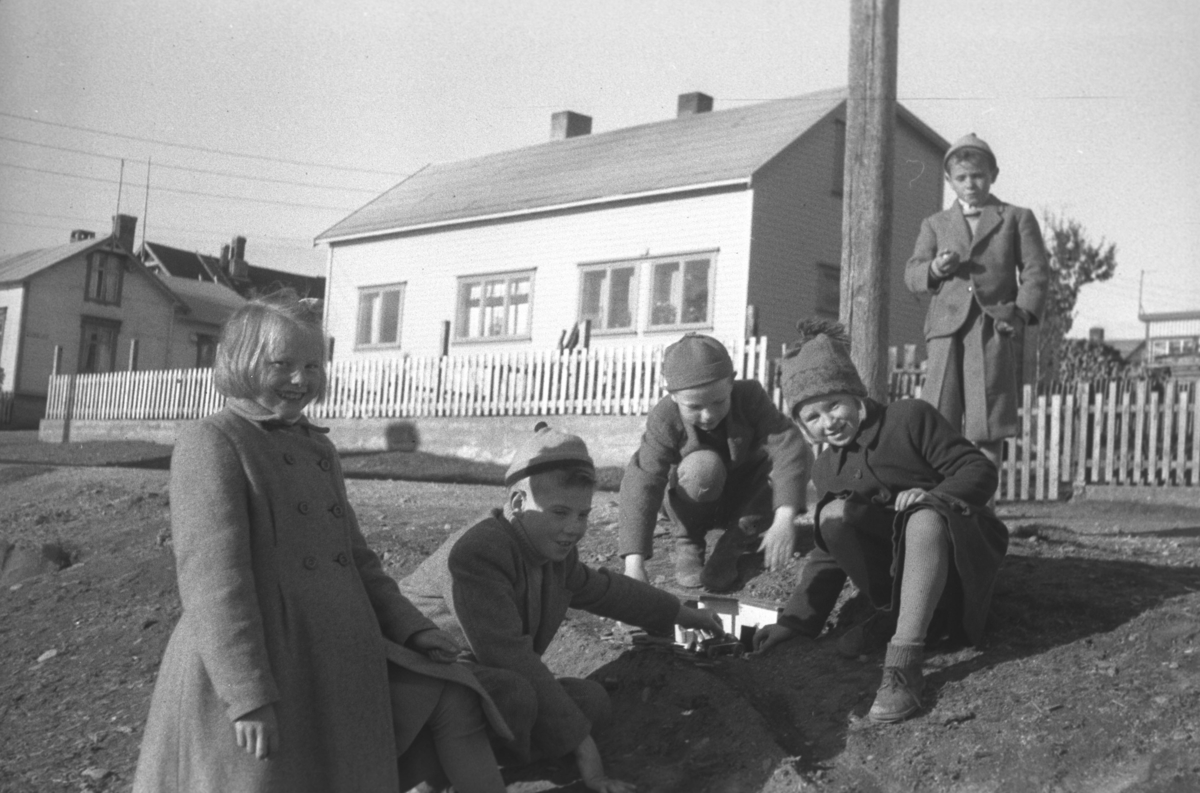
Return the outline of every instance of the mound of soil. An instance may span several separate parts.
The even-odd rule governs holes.
[[[793,642],[764,657],[705,659],[634,645],[624,625],[574,612],[546,656],[558,674],[595,677],[612,691],[615,720],[596,736],[611,773],[647,791],[698,793],[812,791],[1195,791],[1200,782],[1200,508],[1083,502],[1003,508],[1014,542],[1002,572],[985,648],[941,648],[929,658],[929,706],[915,719],[885,728],[864,719],[880,677],[881,657],[847,661],[837,656],[829,639]],[[69,554],[71,566],[0,589],[0,791],[128,791],[158,662],[179,610],[170,544],[165,470],[0,463],[0,542],[32,547],[55,543]],[[503,499],[499,486],[357,480],[348,485],[365,534],[397,578],[409,572],[454,529],[477,518]],[[617,568],[615,495],[598,493],[592,530],[580,546],[586,563]],[[510,775],[510,791],[584,790],[569,763],[540,765]],[[781,600],[794,584],[794,571],[767,574],[745,557],[743,596]],[[660,538],[649,573],[663,585],[670,584],[667,542]],[[855,616],[859,604],[848,589],[829,629],[834,636]],[[811,547],[811,532],[802,532],[802,547]]]

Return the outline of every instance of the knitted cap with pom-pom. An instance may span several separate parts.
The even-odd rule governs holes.
[[[797,408],[808,399],[838,393],[867,397],[867,391],[849,355],[849,340],[841,324],[820,320],[804,320],[796,324],[800,336],[791,346],[781,364],[781,384],[790,415],[794,416]]]

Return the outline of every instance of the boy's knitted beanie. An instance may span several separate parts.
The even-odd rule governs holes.
[[[733,375],[734,371],[732,360],[724,345],[715,339],[701,334],[689,333],[673,344],[667,347],[663,354],[662,370],[667,390],[672,392],[702,386]]]
[[[523,479],[539,473],[581,465],[594,470],[594,463],[583,440],[578,436],[552,429],[544,422],[538,422],[534,428],[534,434],[519,446],[505,475],[505,485],[510,486]]]
[[[998,164],[995,156],[989,145],[973,133],[969,133],[956,141],[948,150],[943,159],[943,172],[947,171],[949,161],[952,155],[965,149],[974,149],[983,152],[991,161],[993,171],[998,171]]]
[[[836,393],[842,393],[866,398],[867,391],[849,355],[849,341],[843,327],[838,323],[821,320],[804,320],[796,324],[800,337],[792,344],[781,363],[782,388],[789,412],[794,417],[798,406],[809,399]]]

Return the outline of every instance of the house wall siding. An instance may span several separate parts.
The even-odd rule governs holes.
[[[117,341],[116,370],[128,369],[131,339],[139,339],[138,369],[156,369],[169,367],[168,347],[172,340],[174,307],[168,298],[148,280],[152,275],[131,271],[124,272],[120,305],[104,305],[84,300],[87,267],[86,256],[67,259],[29,278],[28,316],[25,332],[20,388],[26,394],[45,395],[52,366],[54,346],[61,345],[63,349],[62,371],[68,374],[78,372],[81,325],[81,317],[88,316],[121,322]]]
[[[0,306],[7,310],[3,331],[3,345],[0,349],[0,367],[4,372],[3,382],[0,386],[0,390],[13,391],[17,389],[18,366],[18,356],[21,340],[21,321],[23,310],[23,286],[19,283],[0,288]]]
[[[816,316],[818,308],[817,272],[820,264],[840,267],[843,197],[833,191],[837,158],[835,121],[845,119],[843,110],[822,120],[755,175],[753,241],[748,292],[750,303],[758,307],[760,335],[768,336],[771,351],[794,338],[796,320]],[[923,348],[923,325],[927,301],[906,291],[903,276],[904,265],[913,250],[921,219],[941,209],[940,151],[904,123],[897,123],[892,241],[889,259],[889,345],[917,344]]]
[[[530,339],[509,341],[463,342],[452,339],[451,354],[552,348],[577,319],[581,263],[656,257],[707,250],[716,251],[712,300],[713,322],[705,331],[722,338],[738,338],[744,330],[751,207],[750,191],[738,191],[647,202],[512,221],[433,231],[390,239],[339,244],[332,248],[328,282],[327,327],[334,339],[337,359],[383,357],[398,355],[398,349],[356,350],[354,345],[359,288],[405,283],[400,349],[410,354],[429,355],[440,353],[442,321],[455,322],[458,279],[464,276],[534,270]],[[638,278],[637,333],[593,335],[593,346],[623,345],[642,340],[668,342],[680,335],[678,330],[648,332],[650,277],[643,267]]]

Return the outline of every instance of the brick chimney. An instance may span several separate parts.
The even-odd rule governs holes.
[[[572,111],[561,111],[552,114],[551,140],[560,140],[573,137],[589,135],[591,133],[592,117]]]
[[[1095,326],[1089,329],[1088,336],[1088,342],[1104,344],[1105,332],[1103,327]]]
[[[677,118],[683,118],[689,116],[710,112],[713,105],[713,97],[700,92],[693,92],[678,95]]]
[[[237,280],[246,280],[248,277],[247,264],[244,257],[246,242],[246,238],[242,236],[235,236],[232,241],[229,247],[228,272],[230,277]]]
[[[77,242],[96,238],[96,234],[94,231],[81,229],[76,229],[71,231],[70,236],[70,242]]]
[[[131,255],[134,251],[134,246],[137,218],[129,215],[119,214],[113,216],[112,233],[112,240]]]

